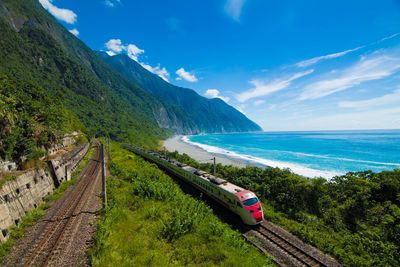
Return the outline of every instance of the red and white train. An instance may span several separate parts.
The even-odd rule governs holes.
[[[242,221],[246,224],[251,225],[255,225],[260,223],[264,220],[263,212],[260,201],[254,193],[250,191],[228,182],[226,180],[216,177],[205,172],[194,168],[185,164],[170,159],[156,153],[146,151],[146,150],[129,145],[125,145],[126,148],[148,160],[183,180],[189,183],[241,217]]]

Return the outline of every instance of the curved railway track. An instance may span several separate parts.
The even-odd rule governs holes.
[[[69,197],[63,204],[48,225],[42,235],[39,241],[32,251],[28,254],[27,259],[23,264],[23,266],[46,266],[51,265],[52,259],[56,252],[60,242],[67,231],[68,227],[74,219],[76,214],[78,213],[81,202],[85,200],[86,194],[92,186],[94,178],[98,175],[101,169],[101,164],[102,156],[99,148],[99,144],[95,144],[96,148],[92,159],[88,166],[84,170],[78,183]]]
[[[277,263],[282,266],[327,266],[331,267],[341,266],[338,262],[329,256],[324,254],[320,251],[306,244],[286,231],[266,220],[257,226],[247,226],[238,222],[234,219],[231,221],[227,218],[225,213],[229,210],[224,207],[222,211],[225,215],[220,216],[234,225],[239,226],[240,231],[242,232],[244,237],[261,251],[274,257],[276,262]],[[196,187],[187,180],[177,173],[172,167],[157,160],[159,156],[158,154],[150,153],[144,150],[125,145],[128,149],[133,148],[135,153],[147,160],[155,163],[164,170],[171,176],[177,178],[176,181],[184,186],[180,187],[185,190],[185,183],[192,189]],[[222,206],[217,200],[216,203],[210,202],[217,205],[214,208]],[[180,167],[179,162],[172,162],[173,164]],[[194,193],[188,188],[187,192],[191,194]],[[210,196],[206,194],[209,198],[209,200],[214,201]],[[228,217],[234,213],[229,212]],[[232,217],[236,218],[237,214]]]

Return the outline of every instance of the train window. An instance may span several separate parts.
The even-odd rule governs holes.
[[[251,206],[256,204],[258,203],[258,199],[256,198],[251,198],[246,200],[245,200],[241,203],[243,203],[243,205],[247,206]]]

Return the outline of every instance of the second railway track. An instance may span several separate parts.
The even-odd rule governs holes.
[[[51,265],[52,259],[55,255],[60,242],[67,231],[68,227],[74,219],[79,211],[80,204],[85,198],[94,181],[101,169],[101,164],[102,156],[98,144],[96,144],[93,158],[86,168],[82,172],[81,178],[69,196],[59,209],[55,216],[49,222],[45,230],[41,235],[36,245],[29,251],[24,259],[23,266],[46,266]]]

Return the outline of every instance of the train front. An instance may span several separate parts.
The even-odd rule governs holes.
[[[248,224],[253,225],[261,223],[264,219],[261,204],[259,200],[253,192],[247,190],[243,190],[243,191],[236,193],[236,195],[247,212],[250,216],[243,221]]]

